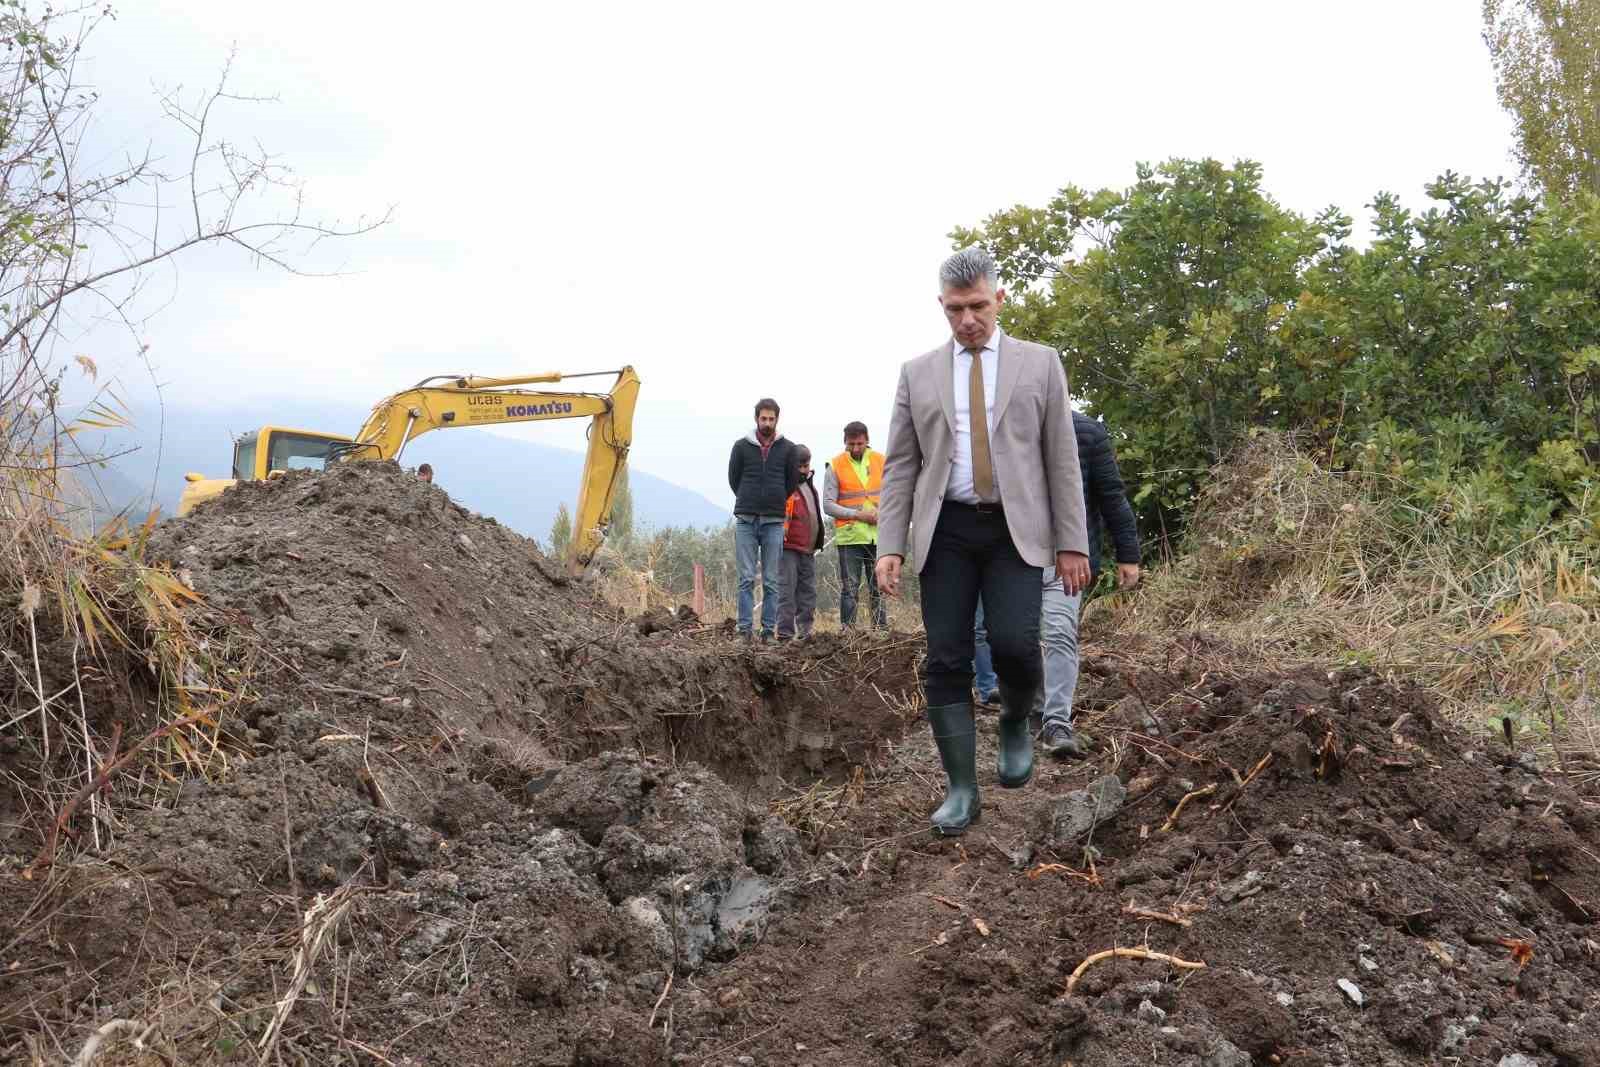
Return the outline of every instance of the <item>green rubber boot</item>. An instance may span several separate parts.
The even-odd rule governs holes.
[[[948,782],[944,803],[930,816],[934,831],[943,836],[961,835],[980,816],[980,803],[977,786],[976,765],[976,732],[971,701],[933,707],[929,707],[927,715]]]
[[[1032,690],[1026,693],[1007,685],[1003,680],[1000,684],[1001,710],[999,717],[997,772],[999,784],[1005,788],[1020,788],[1030,782],[1034,769],[1033,739],[1029,718],[1033,707],[1035,694]]]

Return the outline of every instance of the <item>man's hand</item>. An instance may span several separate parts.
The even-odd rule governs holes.
[[[877,511],[869,506],[858,510],[855,520],[871,525],[878,525],[878,515]]]
[[[1056,571],[1063,584],[1063,588],[1068,595],[1078,594],[1090,584],[1091,574],[1088,558],[1086,554],[1070,551],[1056,552]]]
[[[902,562],[902,557],[898,555],[886,555],[878,558],[875,569],[875,575],[880,591],[887,596],[893,597],[898,595]]]
[[[1117,567],[1118,577],[1118,587],[1123,590],[1133,589],[1138,583],[1141,575],[1140,565],[1136,563],[1119,563]]]

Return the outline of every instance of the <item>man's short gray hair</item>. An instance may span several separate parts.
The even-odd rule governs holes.
[[[986,279],[992,288],[998,289],[998,269],[991,255],[982,246],[972,245],[958,251],[945,260],[940,269],[941,288],[954,289],[965,289],[973,287],[982,279]]]

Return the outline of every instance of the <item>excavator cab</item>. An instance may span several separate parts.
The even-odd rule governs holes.
[[[243,480],[265,478],[275,472],[306,469],[323,470],[331,458],[349,444],[351,439],[341,436],[272,427],[265,428],[242,435],[235,442],[232,478]]]
[[[186,515],[199,504],[220,494],[238,480],[256,480],[268,478],[289,470],[322,470],[353,443],[350,437],[271,426],[267,426],[241,435],[235,440],[231,476],[227,478],[209,478],[197,473],[187,473],[177,509],[178,516]]]

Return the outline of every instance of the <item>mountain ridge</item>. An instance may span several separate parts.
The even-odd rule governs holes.
[[[249,409],[168,407],[163,411],[135,410],[129,427],[86,445],[88,453],[115,456],[91,474],[112,510],[143,514],[150,504],[150,486],[155,486],[155,504],[165,516],[175,515],[186,472],[198,472],[213,478],[227,473],[233,436],[262,424],[269,410],[272,424],[302,427],[357,427],[366,412],[355,407],[267,402]],[[528,536],[545,541],[560,504],[574,510],[584,461],[582,452],[465,427],[418,437],[407,447],[403,459],[408,468],[427,461],[435,468],[435,482],[461,504]],[[629,478],[636,529],[719,526],[728,521],[731,513],[700,494],[652,474],[630,469]]]

